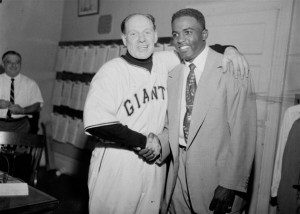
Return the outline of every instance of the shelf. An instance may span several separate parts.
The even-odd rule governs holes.
[[[85,73],[80,74],[76,73],[68,72],[66,71],[62,71],[64,72],[57,72],[56,74],[56,78],[57,80],[61,80],[66,81],[66,80],[84,82],[89,83],[92,79],[95,74]]]
[[[111,45],[115,44],[119,45],[123,45],[123,43],[121,39],[118,39],[114,40],[99,40],[81,41],[63,41],[59,42],[59,46],[77,46],[102,45]],[[164,44],[168,44],[172,42],[172,37],[161,37],[159,38],[158,39],[158,43]]]
[[[53,106],[53,112],[56,113],[63,115],[67,115],[73,118],[75,117],[81,119],[83,119],[83,111],[79,110],[76,110],[66,106]]]

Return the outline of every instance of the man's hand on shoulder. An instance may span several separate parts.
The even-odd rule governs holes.
[[[225,50],[223,59],[222,64],[224,73],[225,72],[229,72],[237,78],[240,77],[242,80],[245,76],[247,79],[249,72],[249,66],[247,61],[243,54],[239,52],[236,48],[232,47],[227,47]]]

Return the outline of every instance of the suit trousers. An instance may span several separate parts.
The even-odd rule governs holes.
[[[186,175],[185,171],[186,157],[187,153],[185,147],[180,146],[179,149],[179,167],[177,179],[173,194],[169,211],[170,214],[195,214],[197,213],[193,210],[191,202],[188,191]],[[232,211],[231,214],[242,214],[246,207],[246,194],[244,193],[237,193],[238,197],[236,196],[232,207]],[[208,211],[209,213],[213,213],[212,211]]]
[[[188,192],[186,178],[185,169],[186,151],[185,147],[180,146],[179,153],[179,169],[176,183],[170,207],[170,213],[175,214],[190,214],[194,213],[192,210],[191,204]]]
[[[24,117],[22,118],[10,121],[7,121],[0,119],[0,130],[3,131],[7,131],[23,133],[29,133],[30,129],[30,123],[28,117]]]

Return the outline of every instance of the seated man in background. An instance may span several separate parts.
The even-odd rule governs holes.
[[[20,74],[22,58],[20,54],[14,51],[8,51],[3,54],[2,58],[4,73],[0,73],[0,131],[6,131],[24,133],[32,133],[32,129],[28,116],[31,117],[35,116],[34,119],[38,116],[42,106],[43,100],[39,87],[35,81],[22,74]],[[31,160],[31,155],[22,152],[24,148],[19,148],[8,146],[2,146],[0,149],[0,170],[9,172],[9,174],[22,179],[27,182],[30,176]],[[38,121],[36,121],[35,128],[35,134],[37,131]],[[9,164],[5,163],[9,162]]]
[[[41,110],[43,99],[39,88],[36,82],[28,77],[20,73],[21,67],[22,58],[20,54],[14,51],[8,51],[3,54],[2,59],[4,69],[4,73],[0,74],[0,131],[12,131],[26,133],[30,132],[30,123],[27,116],[32,114],[37,113]]]

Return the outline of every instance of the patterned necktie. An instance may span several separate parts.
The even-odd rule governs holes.
[[[14,103],[14,78],[11,78],[11,82],[10,95],[10,101],[13,105]],[[11,119],[11,113],[8,109],[7,114],[7,118],[10,119]]]
[[[197,86],[194,70],[197,67],[193,64],[190,64],[189,67],[190,67],[190,71],[188,77],[187,76],[186,91],[186,112],[184,118],[183,124],[183,128],[184,138],[187,143],[189,130],[190,125],[191,117],[193,107],[194,97],[196,92]]]

